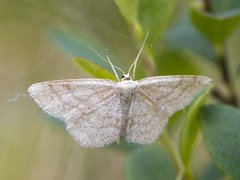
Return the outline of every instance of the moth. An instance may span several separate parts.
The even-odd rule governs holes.
[[[107,55],[107,59],[111,66],[119,82],[105,79],[71,79],[42,82],[31,85],[28,90],[31,96],[44,111],[50,115],[63,120],[65,122],[67,130],[82,147],[102,147],[117,141],[124,135],[129,142],[144,144],[154,143],[166,125],[170,116],[175,112],[182,109],[192,101],[195,96],[208,86],[211,82],[210,78],[203,76],[184,75],[170,76],[157,76],[144,78],[138,81],[134,79],[137,62],[142,51],[147,38],[146,36],[142,46],[136,58],[126,74],[121,70],[124,73],[120,81],[115,68],[120,69],[114,66]],[[133,67],[133,76],[129,75]]]

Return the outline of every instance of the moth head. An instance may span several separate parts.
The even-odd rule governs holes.
[[[121,81],[130,80],[132,80],[132,78],[129,74],[125,74],[121,77]]]
[[[106,55],[107,60],[108,61],[111,66],[114,73],[118,81],[132,80],[133,80],[135,76],[135,72],[137,64],[138,61],[145,44],[149,33],[149,31],[146,35],[142,45],[134,61],[130,67],[127,74],[125,74],[123,70],[120,68],[116,66],[111,62],[110,58]],[[117,74],[116,69],[120,70],[123,74],[123,77],[122,75],[121,80],[120,79]],[[99,57],[105,61],[106,61],[102,56],[98,55],[98,53],[96,53]],[[129,75],[131,71],[132,69],[132,77]],[[95,52],[94,49],[93,51]]]

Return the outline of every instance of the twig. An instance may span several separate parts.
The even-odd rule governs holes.
[[[215,89],[211,90],[211,95],[220,101],[227,104],[230,104],[229,100],[226,96],[225,98],[224,96],[217,88],[213,88]]]
[[[230,72],[226,56],[226,50],[223,49],[223,54],[222,52],[219,56],[219,65],[222,72],[222,78],[223,80],[226,84],[229,90],[230,94],[229,100],[229,104],[230,104],[237,107],[239,105],[238,103],[237,94],[236,94],[233,82],[230,76]]]
[[[228,99],[229,104],[233,105],[233,106],[237,107],[239,106],[238,102],[238,98],[234,88],[234,84],[230,74],[229,66],[227,60],[226,55],[226,51],[224,48],[223,51],[219,56],[219,65],[221,69],[222,73],[222,78],[225,83],[227,86],[229,90],[230,94],[229,101]]]
[[[211,1],[209,0],[204,0],[204,10],[207,12],[211,12],[212,10]]]
[[[227,103],[232,105],[236,107],[240,106],[239,105],[238,97],[236,92],[234,88],[234,83],[232,78],[231,77],[231,73],[230,71],[226,53],[226,50],[223,43],[219,46],[220,45],[216,45],[216,51],[218,55],[218,60],[220,69],[222,73],[222,78],[227,87],[229,91],[230,95],[228,98],[223,97],[223,95],[217,90],[213,91],[213,93],[212,94],[218,99],[224,103]],[[211,12],[213,11],[211,1],[209,0],[203,0],[204,4],[204,10],[207,12]]]

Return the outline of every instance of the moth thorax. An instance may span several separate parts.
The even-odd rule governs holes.
[[[121,77],[121,81],[132,80],[132,78],[129,74],[125,74]]]
[[[124,93],[129,94],[127,93],[131,92],[137,87],[138,83],[137,81],[130,80],[127,80],[119,82],[118,81],[117,85],[121,92]]]

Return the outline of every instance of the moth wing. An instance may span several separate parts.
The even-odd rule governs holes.
[[[191,102],[196,95],[209,85],[211,81],[208,77],[200,76],[158,76],[154,77],[145,78],[139,81],[139,86],[135,89],[131,108],[129,116],[130,118],[128,122],[127,134],[129,141],[145,144],[146,143],[150,143],[155,141],[163,130],[167,122],[169,117],[175,112],[183,108]]]
[[[148,98],[137,92],[135,93],[134,93],[132,98],[132,102],[129,115],[128,117],[128,121],[126,131],[127,139],[130,143],[131,142],[142,144],[147,144],[155,142],[159,135],[162,131],[167,121],[167,116],[164,114],[160,114],[157,110],[157,109],[154,105]]]
[[[115,90],[116,83],[110,80],[88,79],[82,79],[76,80],[66,80],[52,81],[33,84],[28,90],[30,94],[43,110],[50,115],[64,120],[67,126],[67,129],[72,136],[83,146],[88,147],[100,147],[118,140],[120,135],[121,113],[120,99]]]
[[[69,119],[67,122],[67,129],[70,134],[75,138],[75,140],[85,147],[102,147],[106,145],[110,144],[116,141],[120,140],[121,134],[122,116],[121,118],[122,113],[121,108],[120,99],[118,94],[113,94],[103,100],[99,103],[90,108],[83,113],[82,113],[80,117],[76,118]]]

